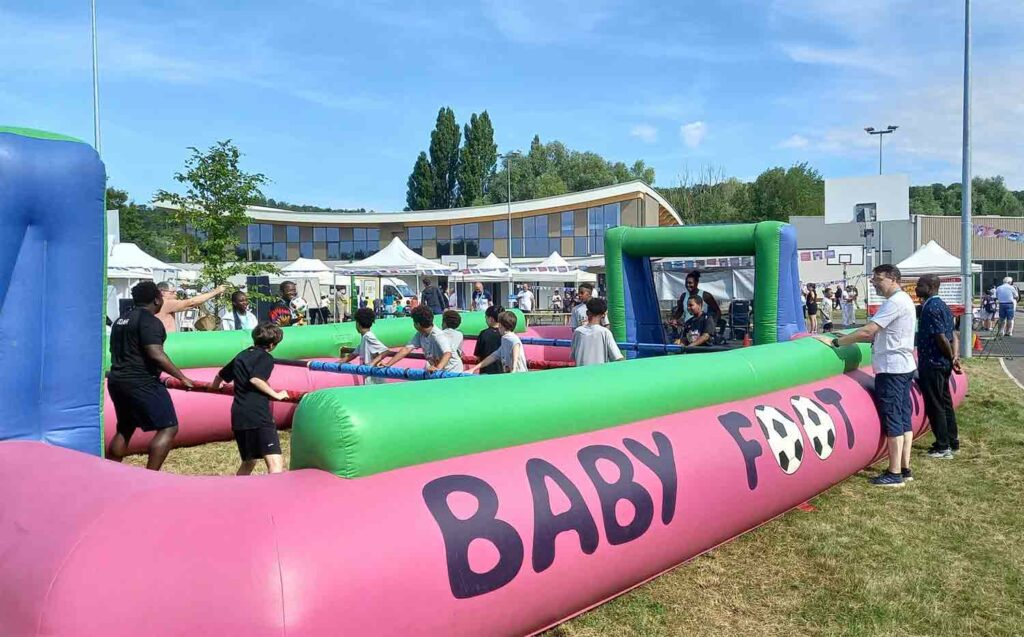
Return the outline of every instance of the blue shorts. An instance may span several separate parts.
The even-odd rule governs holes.
[[[912,431],[911,384],[914,374],[910,372],[901,374],[879,373],[875,375],[875,400],[886,437],[897,437]]]
[[[1015,304],[1011,302],[1009,303],[999,303],[999,311],[998,315],[1000,319],[1011,320],[1014,318],[1015,310]]]

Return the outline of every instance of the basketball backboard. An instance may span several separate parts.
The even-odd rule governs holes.
[[[826,260],[828,265],[864,265],[865,251],[863,245],[828,245],[826,252]]]
[[[869,223],[909,219],[909,180],[908,175],[890,175],[829,179],[825,179],[825,224],[850,223]]]

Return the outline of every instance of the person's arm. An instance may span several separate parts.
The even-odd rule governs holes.
[[[175,299],[165,300],[164,305],[170,305],[170,309],[165,309],[165,312],[172,313],[183,310],[195,308],[223,293],[227,288],[222,285],[210,291],[188,299],[181,300]]]
[[[480,332],[475,342],[474,349],[474,357],[478,359],[482,358],[483,342],[483,337],[486,332],[486,330]]]
[[[389,350],[385,349],[377,353],[369,362],[365,361],[363,363],[375,367],[381,366],[384,359],[388,357],[388,355],[392,353]]]
[[[719,304],[713,295],[708,292],[704,292],[704,300],[706,305],[708,305],[708,312],[716,316],[717,317],[721,317],[721,309]]]
[[[825,335],[813,337],[818,340],[831,346],[843,346],[858,343],[868,343],[872,341],[877,333],[882,329],[880,325],[871,320],[865,325],[850,333],[834,338]]]
[[[573,361],[578,362],[577,353],[578,355],[580,333],[574,329],[572,338],[571,343],[570,355]]]
[[[607,352],[607,357],[614,362],[624,360],[624,357],[614,339],[614,337],[609,331],[605,336]]]
[[[272,389],[266,381],[258,377],[253,377],[249,379],[251,385],[272,399],[277,400],[285,400],[288,396],[287,391],[276,391]]]
[[[146,356],[155,362],[159,368],[170,376],[179,380],[188,388],[193,387],[193,381],[186,376],[169,358],[160,344],[143,345],[143,350]]]
[[[475,365],[466,370],[469,373],[475,373],[482,368],[492,364],[497,361],[500,355],[499,350],[496,350]]]
[[[348,364],[357,357],[357,353],[354,351],[343,355],[339,353],[340,357],[339,362],[341,364]]]
[[[446,367],[451,358],[452,354],[450,351],[445,351],[439,359],[436,366],[428,362],[425,367],[427,372],[432,372],[442,370]]]
[[[510,369],[510,371],[515,368],[515,363],[522,357],[525,361],[525,355],[523,352],[523,346],[520,342],[513,345],[512,352],[512,366]]]
[[[683,301],[682,295],[677,302],[676,306],[674,308],[671,316],[673,321],[678,321],[682,317],[684,312]]]
[[[407,345],[398,351],[385,365],[389,367],[400,361],[409,355],[413,351],[414,347],[411,345]]]
[[[952,347],[953,353],[952,366],[954,373],[961,374],[962,372],[962,368],[960,358],[960,342],[958,332],[954,330],[953,335],[953,340]]]
[[[210,384],[210,388],[213,390],[218,390],[224,382],[219,372],[213,379]]]

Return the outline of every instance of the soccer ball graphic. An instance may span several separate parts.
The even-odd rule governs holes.
[[[791,403],[800,421],[816,455],[823,460],[827,459],[835,449],[836,435],[836,428],[833,420],[823,407],[810,398],[802,396],[791,397]]]
[[[781,411],[774,407],[765,405],[755,407],[754,411],[763,433],[773,454],[781,469],[787,474],[793,474],[800,466],[804,451],[802,438],[798,425]]]

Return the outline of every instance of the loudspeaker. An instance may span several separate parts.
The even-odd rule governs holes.
[[[250,276],[246,278],[246,286],[249,293],[255,292],[272,297],[274,293],[271,289],[268,276]],[[274,301],[256,300],[250,298],[250,307],[254,313],[258,321],[267,321],[269,313]]]

